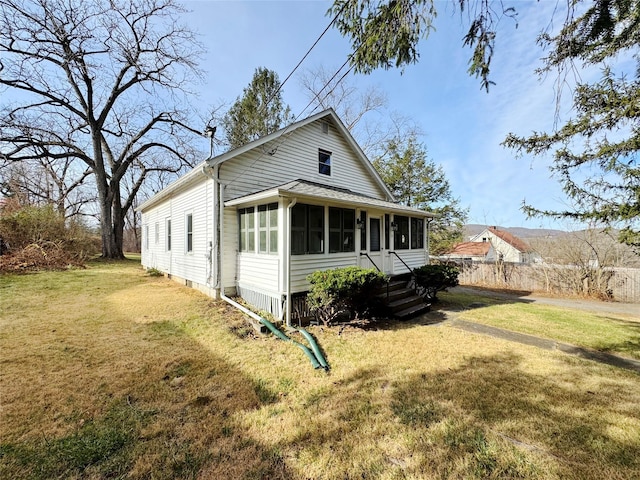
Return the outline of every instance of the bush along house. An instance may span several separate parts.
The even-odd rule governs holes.
[[[146,269],[156,268],[175,280],[202,291],[215,298],[241,297],[246,303],[291,324],[293,302],[309,289],[306,277],[314,271],[349,266],[373,267],[391,276],[404,273],[428,263],[428,223],[434,214],[398,204],[376,171],[334,111],[328,109],[243,146],[206,160],[176,181],[143,203],[138,209],[142,215],[142,264]]]

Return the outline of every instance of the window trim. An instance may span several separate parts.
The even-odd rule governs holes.
[[[398,229],[394,233],[394,249],[399,250],[410,250],[410,219],[411,217],[403,215],[394,215],[394,221]],[[406,234],[406,239],[403,243],[402,239]],[[402,228],[406,226],[406,231]]]
[[[420,250],[424,249],[424,244],[425,240],[424,235],[424,219],[417,217],[410,217],[410,249],[415,250]]]
[[[244,253],[256,253],[256,240],[255,242],[256,231],[255,225],[256,219],[256,206],[250,206],[238,209],[238,222],[239,232],[238,251]],[[252,223],[248,219],[252,217]],[[250,244],[254,248],[249,248]]]
[[[185,253],[192,253],[194,249],[194,244],[193,239],[194,241],[193,226],[193,213],[187,213],[185,217]]]
[[[293,226],[293,218],[289,219],[289,227],[291,230],[291,240],[289,248],[291,255],[317,255],[325,253],[325,243],[326,222],[325,217],[326,211],[325,206],[301,203],[297,203],[292,209],[291,217],[293,217],[295,209],[297,215],[302,215],[302,222],[304,225]],[[317,218],[321,219],[321,227],[311,227],[311,212],[322,214]],[[320,233],[320,249],[317,251],[312,251],[311,247],[314,234]],[[294,239],[294,234],[302,234],[303,251],[294,249],[295,244]]]
[[[166,251],[170,252],[172,248],[172,220],[171,218],[167,218],[165,223],[166,227],[165,244]]]
[[[321,175],[331,177],[332,175],[332,161],[331,163],[332,156],[332,152],[322,149],[318,149],[318,173]]]
[[[261,204],[257,206],[258,215],[257,216],[258,227],[257,231],[258,235],[257,249],[257,253],[265,255],[265,254],[276,255],[278,252],[278,202],[273,202],[268,204]],[[262,248],[261,237],[264,232],[265,242],[264,249]],[[275,231],[275,242],[272,241],[272,235]],[[273,217],[273,212],[275,212],[275,222],[271,221]],[[264,225],[263,227],[261,216],[264,215]]]
[[[335,207],[329,207],[329,248],[328,253],[356,252],[355,251],[356,219],[356,213],[354,209]],[[338,214],[339,227],[337,228],[331,226],[332,214]],[[336,250],[335,245],[332,245],[332,234],[338,234],[340,240]],[[346,224],[349,219],[345,217],[345,213],[349,213],[352,217],[351,228],[347,228]],[[345,248],[345,243],[348,239],[349,233],[351,236],[351,242],[346,244]]]

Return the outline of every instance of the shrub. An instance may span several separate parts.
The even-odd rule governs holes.
[[[307,298],[309,306],[317,319],[328,325],[342,316],[346,316],[350,319],[357,318],[372,314],[382,307],[382,303],[377,296],[378,290],[386,280],[385,275],[374,269],[366,269],[359,267],[345,267],[322,271],[317,271],[309,275],[307,279],[311,284],[311,289]]]
[[[44,206],[23,206],[18,208],[4,209],[0,212],[0,235],[3,245],[3,254],[0,258],[0,271],[23,271],[45,269],[63,269],[70,265],[80,266],[99,250],[99,239],[95,238],[84,224],[75,220],[67,220],[50,205]]]
[[[450,287],[454,287],[458,285],[459,268],[454,265],[424,265],[413,270],[415,277],[416,287],[419,292],[426,298],[433,301],[437,300],[436,296],[438,291],[443,291]]]

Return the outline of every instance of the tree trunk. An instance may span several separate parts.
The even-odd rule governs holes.
[[[123,218],[118,220],[120,209],[113,206],[120,204],[119,191],[114,192],[113,186],[109,185],[100,174],[96,173],[96,177],[98,188],[98,199],[100,207],[100,220],[102,244],[102,258],[109,259],[125,259],[122,247],[123,239]]]

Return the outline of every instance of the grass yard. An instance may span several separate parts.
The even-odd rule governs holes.
[[[214,479],[424,479],[439,478],[640,479],[640,375],[553,352],[476,335],[441,324],[391,323],[372,328],[311,328],[333,368],[330,373],[315,371],[299,349],[282,341],[253,334],[237,311],[167,279],[147,276],[136,261],[91,264],[89,269],[20,276],[0,276],[0,479],[31,479],[128,478],[137,479],[209,478]]]
[[[458,315],[460,319],[472,321],[522,333],[529,334],[579,346],[640,360],[640,305],[638,309],[638,315],[634,317],[628,315],[608,313],[594,313],[561,307],[523,302],[512,302],[495,298],[444,292],[440,294],[443,305],[466,310]],[[468,309],[468,306],[475,303],[481,307]]]

